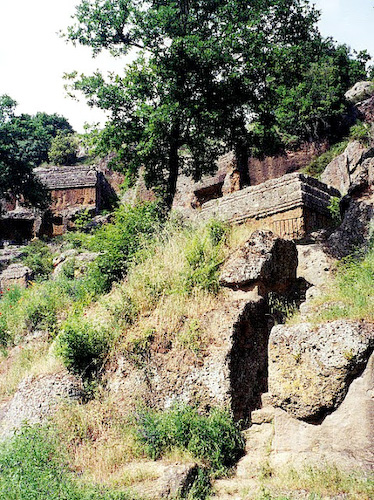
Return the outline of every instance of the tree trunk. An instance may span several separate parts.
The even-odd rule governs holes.
[[[165,202],[168,209],[170,210],[172,206],[176,190],[177,181],[179,172],[179,156],[178,154],[180,138],[180,128],[179,123],[174,125],[171,134],[170,147],[169,152],[168,171],[169,169],[168,175],[166,191]]]
[[[250,179],[248,167],[249,157],[247,145],[241,142],[237,144],[236,143],[235,152],[236,169],[239,174],[239,178],[240,188],[241,189],[249,185],[250,185]]]

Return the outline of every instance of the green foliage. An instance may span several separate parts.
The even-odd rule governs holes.
[[[341,221],[340,202],[340,198],[338,197],[331,197],[330,202],[328,206],[332,219],[337,226]]]
[[[369,145],[372,139],[372,132],[371,125],[367,123],[364,123],[359,121],[354,125],[351,127],[350,132],[350,137],[348,137],[352,140],[356,140],[360,142],[365,145]]]
[[[94,325],[84,318],[77,316],[72,316],[61,326],[61,332],[58,337],[57,352],[61,357],[66,367],[72,372],[79,375],[84,379],[89,380],[98,375],[99,372],[109,351],[113,336],[109,330],[100,325]]]
[[[11,339],[11,334],[8,323],[8,319],[13,313],[13,311],[21,297],[21,291],[19,287],[13,287],[1,292],[0,293],[0,347],[4,348],[10,343]]]
[[[4,95],[0,97],[0,192],[4,195],[12,194],[16,197],[22,196],[31,204],[45,208],[49,203],[47,192],[33,174],[32,169],[48,159],[48,152],[52,140],[59,130],[73,130],[66,119],[55,114],[38,113],[34,116],[24,114],[17,116],[13,113],[17,103],[8,96]]]
[[[330,38],[321,43],[318,49],[318,59],[304,66],[302,79],[294,86],[282,84],[276,88],[277,99],[274,103],[274,111],[276,119],[276,128],[285,146],[298,146],[300,142],[327,139],[331,142],[339,140],[346,131],[343,117],[343,113],[347,111],[347,103],[344,95],[347,89],[359,80],[366,78],[365,64],[368,56],[364,53],[352,54],[347,46],[343,45],[335,46]]]
[[[89,223],[92,219],[89,209],[85,209],[85,210],[81,212],[76,216],[74,220],[74,224],[77,230],[80,231],[84,231]]]
[[[58,131],[56,136],[52,139],[50,148],[48,152],[48,158],[50,162],[56,165],[74,165],[77,161],[78,142],[76,137],[71,133],[64,131]]]
[[[95,237],[91,240],[90,249],[101,252],[90,268],[85,279],[87,286],[91,286],[93,291],[97,293],[109,292],[112,283],[120,280],[125,276],[130,264],[134,259],[137,253],[142,247],[160,228],[164,216],[161,206],[155,203],[139,205],[135,207],[128,206],[120,208],[116,213],[114,223],[104,226],[95,233]]]
[[[315,159],[304,169],[304,173],[318,178],[323,172],[327,166],[334,158],[343,153],[346,148],[348,144],[348,140],[345,140],[333,146],[324,153],[319,156]]]
[[[146,453],[153,459],[159,458],[174,447],[189,451],[192,455],[208,464],[212,472],[217,476],[224,473],[228,468],[234,464],[243,452],[244,446],[244,441],[238,427],[233,421],[228,412],[216,409],[212,410],[208,416],[199,415],[196,409],[186,406],[177,406],[162,413],[149,410],[142,410],[137,414],[138,432],[138,438],[145,447]]]
[[[262,0],[245,4],[240,0],[229,2],[220,1],[192,2],[124,1],[117,4],[103,0],[93,2],[82,0],[76,9],[74,26],[68,28],[67,39],[93,48],[94,54],[108,48],[115,55],[128,53],[132,48],[139,49],[137,59],[127,67],[125,76],[111,75],[106,79],[98,72],[89,77],[74,72],[66,77],[72,81],[72,92],[83,92],[89,104],[111,112],[111,118],[99,139],[98,151],[117,151],[116,161],[133,176],[144,165],[146,183],[157,186],[165,197],[167,205],[171,206],[178,175],[182,170],[197,179],[214,169],[214,161],[223,150],[234,149],[243,183],[248,181],[247,166],[249,147],[255,147],[262,154],[271,142],[270,138],[275,126],[273,108],[278,101],[277,86],[293,88],[303,80],[310,64],[318,61],[322,44],[316,25],[318,14],[312,7],[300,0]],[[263,134],[250,133],[246,126],[247,116],[253,116]]]
[[[22,262],[27,266],[34,272],[35,278],[47,279],[50,275],[53,269],[53,256],[51,251],[48,245],[44,242],[40,240],[35,240],[30,243],[23,249]]]
[[[184,281],[184,288],[188,291],[198,288],[216,293],[219,287],[218,276],[219,267],[222,262],[222,248],[219,241],[216,245],[216,234],[212,234],[208,228],[208,234],[203,235],[199,234],[192,236],[185,249],[186,266],[183,277]]]
[[[133,496],[123,492],[111,492],[107,488],[97,487],[85,484],[80,484],[65,464],[62,455],[58,449],[58,444],[53,437],[53,433],[46,428],[40,427],[25,427],[11,440],[0,445],[0,500],[110,500],[134,500]]]
[[[354,255],[342,261],[339,266],[333,281],[330,285],[331,290],[323,298],[324,306],[317,311],[316,318],[319,321],[333,320],[342,318],[374,321],[374,296],[373,292],[374,286],[374,248],[371,246],[365,256],[360,256]]]

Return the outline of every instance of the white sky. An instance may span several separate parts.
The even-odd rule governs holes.
[[[103,115],[98,111],[91,110],[84,102],[78,103],[65,96],[63,74],[77,69],[81,73],[90,74],[97,69],[121,72],[125,61],[102,55],[92,60],[90,48],[75,47],[59,38],[57,34],[60,30],[64,30],[71,22],[70,17],[80,0],[0,0],[0,95],[6,93],[19,103],[17,111],[32,114],[42,110],[48,113],[57,113],[66,117],[77,131],[82,132],[84,122],[92,123],[101,120]],[[346,43],[356,50],[367,49],[374,57],[374,0],[314,0],[318,8],[322,10],[320,28],[324,36],[330,36],[342,43]]]

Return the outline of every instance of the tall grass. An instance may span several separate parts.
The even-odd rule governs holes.
[[[18,435],[0,447],[0,500],[130,500],[135,498],[127,493],[111,491],[106,488],[92,486],[80,483],[68,469],[51,431],[42,427],[24,427]]]
[[[319,321],[326,321],[344,318],[357,320],[364,319],[371,322],[374,322],[374,248],[372,244],[365,256],[361,256],[354,255],[346,259],[339,264],[336,275],[329,284],[327,294],[317,300],[315,308],[319,310],[315,315],[315,319]]]
[[[178,406],[164,412],[158,412],[147,410],[139,411],[137,415],[138,429],[138,439],[144,445],[146,453],[153,459],[158,459],[173,448],[178,448],[188,451],[196,459],[200,459],[208,465],[213,475],[218,476],[225,473],[229,467],[233,465],[242,454],[244,449],[244,441],[239,429],[227,411],[217,409],[213,409],[208,416],[199,415],[196,409],[186,406]]]

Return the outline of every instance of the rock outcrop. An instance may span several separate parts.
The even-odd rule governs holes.
[[[320,467],[325,465],[330,466],[335,465],[350,472],[354,470],[374,470],[374,354],[373,354],[362,374],[352,381],[347,394],[342,404],[319,425],[314,425],[295,419],[285,411],[279,410],[275,411],[273,422],[273,437],[271,445],[270,462],[273,467],[282,467],[286,465],[294,467],[314,464]]]
[[[374,148],[362,144],[358,141],[351,141],[348,145],[344,152],[335,158],[326,168],[321,177],[321,181],[332,186],[338,190],[343,194],[347,193],[351,185],[361,181],[363,176],[368,175],[368,169],[372,170],[372,163],[366,161],[374,156]]]
[[[374,93],[374,85],[372,81],[358,81],[352,88],[348,90],[345,94],[346,99],[354,104],[361,102],[371,97]]]
[[[3,415],[0,421],[0,440],[9,437],[25,423],[32,425],[45,421],[48,416],[52,415],[63,401],[69,400],[79,400],[83,395],[83,391],[80,382],[74,377],[65,372],[60,373],[27,378],[20,384],[16,393],[3,411]]]
[[[16,285],[25,288],[27,287],[29,283],[33,278],[33,273],[31,269],[24,265],[19,263],[15,263],[8,266],[5,270],[1,272],[0,277],[0,290],[4,291],[6,289]]]
[[[297,251],[296,246],[293,241],[283,240],[269,231],[255,231],[243,246],[231,255],[224,264],[220,276],[220,281],[221,285],[235,289],[246,289],[258,286],[262,294],[271,291],[283,291],[290,287],[296,280],[297,256]]]
[[[331,322],[316,327],[311,324],[305,323],[290,327],[279,325],[272,329],[269,341],[269,391],[272,396],[274,405],[281,408],[297,418],[312,422],[317,422],[336,409],[340,405],[347,393],[350,384],[355,377],[359,376],[366,364],[374,348],[374,329],[372,325],[361,322],[350,322],[342,320]]]

